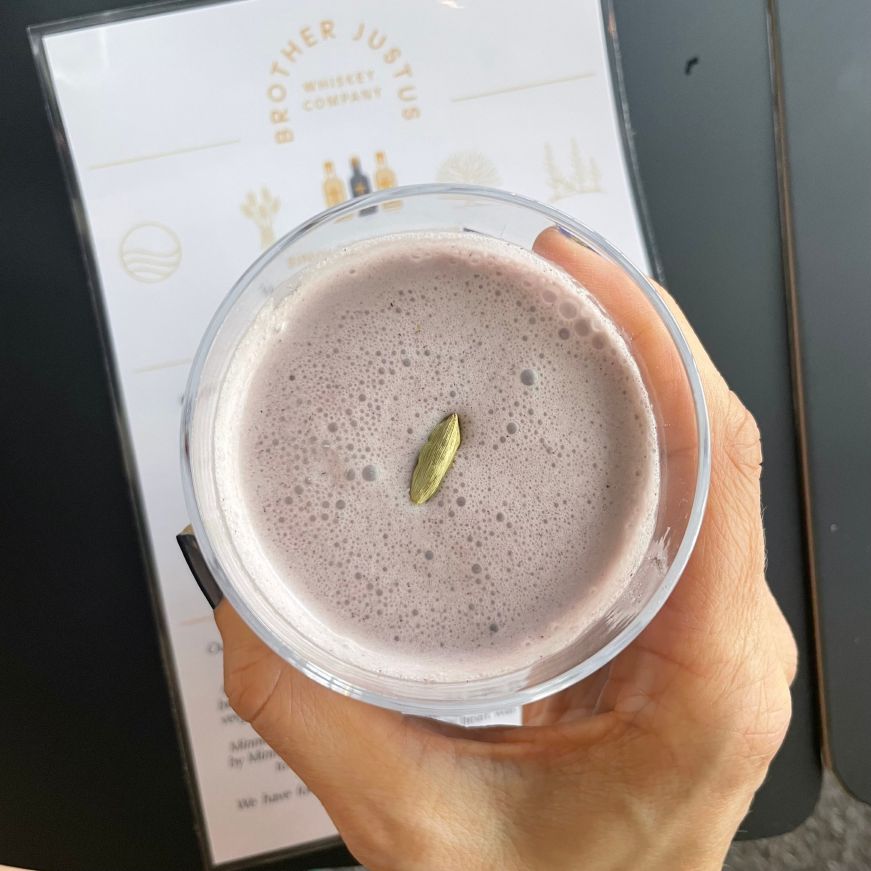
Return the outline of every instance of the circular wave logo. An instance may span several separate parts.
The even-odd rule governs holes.
[[[168,279],[180,266],[182,255],[181,244],[177,235],[169,228],[157,222],[147,222],[135,226],[128,231],[121,241],[119,253],[123,268],[131,278],[144,283],[157,283]]]

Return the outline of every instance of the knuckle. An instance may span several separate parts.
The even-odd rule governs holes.
[[[780,613],[780,619],[777,631],[780,640],[779,647],[779,653],[788,685],[792,684],[797,674],[799,657],[797,643],[789,625],[782,613]]]
[[[749,785],[754,791],[764,778],[769,767],[784,741],[791,718],[792,700],[786,681],[778,674],[765,681],[764,689],[748,688],[748,692],[753,700],[753,707],[746,707],[742,713],[733,711],[730,717],[726,712],[721,719],[722,732],[717,755],[718,764],[714,765],[724,785],[731,790],[743,789]]]
[[[722,418],[722,444],[727,458],[735,469],[743,475],[756,479],[760,476],[762,461],[761,435],[756,420],[734,392],[729,390]]]
[[[708,572],[716,572],[723,582],[712,586],[712,596],[721,593],[728,596],[726,614],[744,618],[740,606],[755,606],[760,584],[764,578],[766,554],[765,538],[758,493],[758,484],[743,485],[743,480],[727,469],[719,468],[712,484],[711,508],[706,517],[706,526],[700,544],[699,557]]]
[[[231,708],[244,721],[254,724],[267,708],[276,694],[281,674],[281,667],[269,667],[269,661],[255,660],[241,666],[225,668],[224,681],[224,690]]]
[[[799,661],[797,645],[791,633],[789,633],[788,651],[785,657],[785,674],[788,684],[792,686],[797,674]]]
[[[224,690],[231,708],[243,720],[250,722],[252,715],[263,705],[260,690],[245,681],[235,672],[225,676]]]
[[[732,750],[750,769],[766,769],[782,744],[791,719],[792,699],[788,683],[777,659],[771,656],[765,658],[765,664],[759,663],[753,678],[739,687],[740,704],[734,705],[731,717],[725,717],[733,737]]]
[[[778,682],[778,689],[772,693],[770,705],[761,719],[755,731],[747,734],[748,759],[765,771],[779,750],[786,736],[792,713],[792,700],[786,680]]]

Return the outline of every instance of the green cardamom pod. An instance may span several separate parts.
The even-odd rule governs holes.
[[[412,477],[410,489],[410,497],[412,502],[419,505],[429,500],[438,490],[453,461],[461,443],[461,435],[458,415],[453,413],[441,421],[432,431],[420,451]]]

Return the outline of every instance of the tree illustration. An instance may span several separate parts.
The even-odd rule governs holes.
[[[602,190],[601,184],[602,176],[595,158],[591,157],[589,161],[589,174],[590,184],[588,190],[591,192],[598,192]]]
[[[573,136],[570,142],[571,164],[573,172],[573,185],[575,193],[581,193],[588,190],[587,173],[577,140]]]
[[[573,191],[572,186],[564,176],[556,163],[551,145],[548,141],[545,145],[544,163],[552,193],[550,200],[553,202],[572,195]]]

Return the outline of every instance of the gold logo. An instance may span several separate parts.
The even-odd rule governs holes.
[[[400,48],[379,28],[360,22],[355,26],[346,26],[331,19],[323,19],[316,23],[301,27],[285,44],[271,64],[266,92],[269,120],[274,141],[281,145],[295,141],[298,120],[308,114],[366,104],[375,104],[390,98],[398,104],[400,117],[410,122],[421,115],[413,69]],[[348,46],[362,47],[362,52],[354,50],[354,67],[336,55],[348,55]],[[338,64],[329,71],[322,70],[325,59]],[[311,65],[319,59],[317,71]]]
[[[142,283],[156,283],[168,279],[179,267],[182,257],[181,243],[175,232],[165,225],[155,222],[144,222],[131,228],[120,241],[119,255],[123,268],[130,277]]]
[[[348,189],[353,198],[364,196],[372,191],[372,181],[365,171],[360,157],[352,155],[349,159],[351,173],[348,179],[348,185],[337,175],[334,163],[326,160],[323,165],[324,175],[322,186],[324,202],[327,208],[348,200]],[[385,151],[379,151],[374,154],[375,162],[374,182],[376,190],[385,190],[397,186],[397,177],[395,171],[388,165]],[[401,203],[397,201],[383,204],[385,209],[400,207]],[[361,210],[361,214],[368,214],[375,211],[374,207]]]
[[[375,178],[375,185],[377,190],[383,190],[392,188],[397,186],[396,173],[387,165],[385,152],[380,151],[375,154],[376,165]]]
[[[544,162],[551,191],[550,201],[554,202],[575,195],[602,191],[601,182],[601,174],[594,157],[584,158],[581,153],[576,138],[571,138],[570,143],[570,161],[571,171],[569,175],[564,174],[556,162],[551,144],[546,142],[544,149]]]
[[[483,154],[477,151],[469,150],[454,153],[444,160],[439,167],[436,174],[436,180],[445,183],[458,183],[475,184],[493,187],[499,187],[501,182],[500,176],[493,162]]]
[[[324,163],[324,173],[325,177],[322,186],[324,201],[327,207],[331,207],[340,203],[347,199],[347,194],[344,182],[336,176],[334,165],[330,160]]]
[[[261,250],[266,250],[275,242],[275,234],[273,226],[273,220],[280,208],[280,200],[272,195],[264,185],[257,196],[254,192],[249,192],[240,207],[243,214],[255,223],[260,232],[260,244]]]

